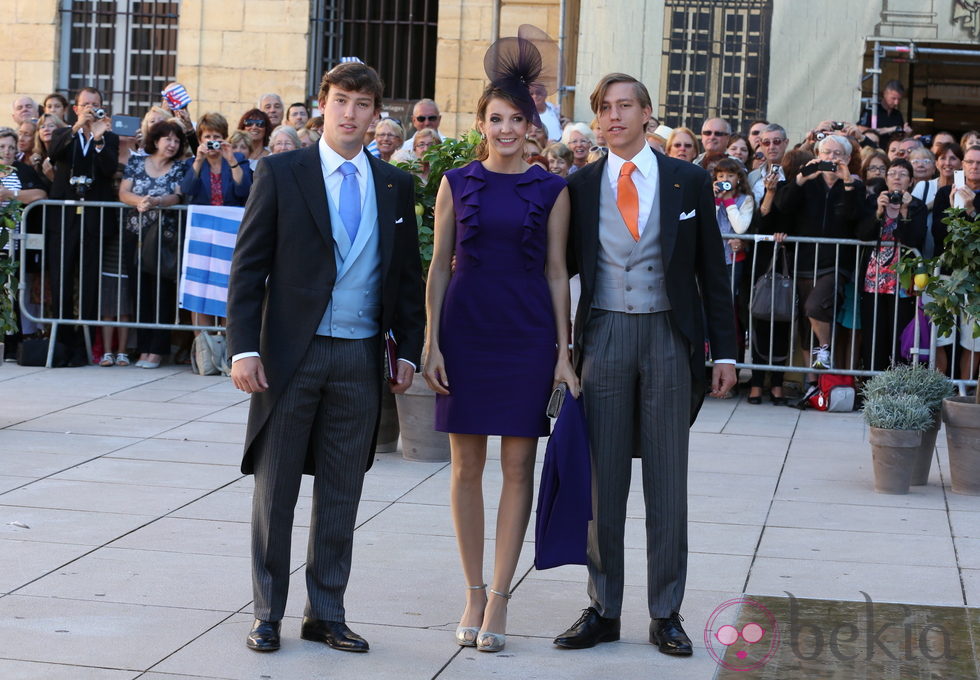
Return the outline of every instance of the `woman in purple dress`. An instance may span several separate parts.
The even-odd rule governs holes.
[[[553,386],[565,381],[576,396],[579,386],[568,355],[569,294],[565,255],[570,202],[564,180],[524,161],[522,154],[528,125],[539,124],[527,84],[535,81],[541,58],[530,69],[518,58],[492,77],[477,106],[477,124],[483,138],[476,161],[445,174],[436,199],[434,252],[427,283],[427,353],[423,363],[425,381],[437,393],[435,429],[450,433],[452,465],[451,505],[468,597],[456,635],[458,644],[497,652],[505,645],[506,605],[530,514],[533,492],[534,463],[538,437],[550,433],[545,411]],[[484,520],[482,481],[489,435],[500,435],[503,481],[496,526],[496,546],[489,598],[483,576]],[[505,38],[493,47],[510,40],[523,57],[538,54],[531,44],[519,38]],[[455,254],[455,271],[449,265]]]

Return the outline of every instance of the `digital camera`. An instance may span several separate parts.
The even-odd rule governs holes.
[[[732,190],[732,186],[731,182],[725,181],[720,181],[715,183],[715,187],[720,191],[725,192]]]
[[[206,150],[220,150],[223,143],[219,140],[209,140],[205,142],[205,146]]]
[[[903,192],[895,190],[897,191],[890,191],[888,194],[888,200],[889,204],[896,205],[901,205],[903,201]]]
[[[95,119],[100,120],[105,118],[107,114],[104,108],[97,108],[93,110],[93,115]]]

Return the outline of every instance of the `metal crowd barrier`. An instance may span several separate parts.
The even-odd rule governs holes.
[[[736,239],[746,244],[772,243],[771,256],[760,258],[758,246],[750,248],[742,266],[749,270],[740,277],[734,266],[730,268],[730,283],[735,301],[735,315],[744,321],[745,352],[736,366],[753,370],[801,373],[828,373],[858,376],[870,376],[882,371],[861,365],[861,335],[871,332],[871,367],[884,358],[890,366],[898,357],[881,357],[877,351],[879,333],[885,333],[885,342],[897,347],[907,321],[900,322],[898,301],[906,294],[898,284],[893,293],[875,295],[870,325],[862,319],[861,304],[865,279],[864,254],[883,244],[873,241],[787,236],[782,244],[786,251],[793,288],[799,296],[789,322],[755,319],[750,312],[754,298],[754,284],[771,267],[780,273],[782,261],[773,235],[728,233],[721,236],[726,240]],[[812,284],[825,274],[808,273],[821,271],[817,264],[822,250],[833,250],[833,270],[825,273],[839,277],[843,300],[834,305],[830,327],[829,351],[833,366],[828,369],[812,369],[810,358],[818,343],[803,312],[805,300],[799,293],[802,283]],[[919,323],[913,325],[912,356],[928,357],[928,365],[935,369],[939,351],[949,353],[946,373],[956,384],[962,395],[968,386],[977,386],[975,363],[979,353],[960,346],[959,327],[953,331],[951,350],[938,347],[938,330],[930,323],[928,336],[921,338]],[[768,363],[752,362],[752,348],[759,335],[764,335],[764,346],[755,354],[770,358]],[[879,302],[884,295],[893,298],[891,318],[882,317]],[[959,372],[964,353],[969,356],[970,378],[964,378]],[[900,257],[920,254],[917,250],[900,244]],[[801,254],[799,244],[814,244],[812,257]],[[912,319],[917,319],[919,297],[910,296],[914,309]],[[787,336],[777,342],[777,335]]]
[[[225,330],[216,317],[213,325],[181,324],[178,290],[186,228],[185,219],[187,206],[177,205],[138,213],[131,206],[118,202],[90,201],[68,201],[45,199],[26,205],[21,218],[20,231],[13,236],[19,246],[11,251],[19,258],[19,304],[22,318],[36,324],[51,325],[47,364],[51,367],[60,325],[81,326],[85,329],[87,356],[91,359],[91,340],[88,331],[92,326],[160,330]],[[163,238],[157,238],[155,251],[148,239],[148,225],[155,221],[163,223],[165,216],[173,216],[176,229],[176,277],[170,279],[162,269],[167,257]],[[127,227],[131,215],[137,215],[139,229],[135,231]]]
[[[179,322],[178,276],[172,279],[159,273],[165,256],[160,239],[155,250],[146,248],[146,224],[137,229],[126,228],[134,209],[118,202],[41,200],[24,207],[20,233],[13,236],[20,246],[12,250],[20,259],[19,303],[24,320],[52,326],[47,360],[50,367],[60,325],[69,325],[168,330],[225,330],[215,318],[213,326]],[[753,284],[773,265],[778,272],[781,265],[774,246],[770,258],[758,258],[759,247],[753,247],[743,265],[749,271],[740,277],[732,266],[730,283],[734,296],[733,313],[744,321],[745,351],[736,366],[753,370],[814,373],[809,359],[816,344],[802,313],[804,299],[795,304],[791,322],[755,319],[744,311],[752,308]],[[867,377],[877,372],[859,364],[860,348],[857,331],[864,278],[861,250],[881,245],[875,242],[789,236],[784,241],[795,291],[812,276],[798,273],[816,271],[821,249],[833,249],[833,274],[842,276],[845,297],[851,301],[850,308],[835,304],[828,345],[833,367],[825,372]],[[872,347],[881,331],[894,338],[901,333],[897,301],[901,293],[896,285],[892,317],[880,324],[877,295],[870,328],[861,328],[861,333],[872,333]],[[187,206],[179,205],[141,213],[146,221],[174,214],[177,232],[176,272],[180,273]],[[959,376],[958,355],[966,351],[972,366],[978,352],[960,348],[958,333],[954,332],[953,348],[948,357],[949,374],[962,391],[976,383],[974,370],[969,380]],[[914,346],[928,353],[929,366],[935,367],[939,349],[936,329],[932,326],[930,337],[922,338],[915,323]],[[726,234],[721,238],[755,244],[775,242],[772,235]],[[755,352],[770,361],[752,361],[751,349],[762,334],[764,347]],[[814,244],[812,262],[800,256],[800,244]],[[127,282],[133,309],[123,309],[123,289]],[[844,266],[844,248],[854,252],[854,265]],[[172,304],[156,305],[164,294],[172,299]],[[918,252],[900,245],[902,255]],[[104,305],[104,300],[115,298],[115,305]],[[91,342],[86,333],[86,343],[91,357]],[[872,351],[872,366],[878,357]]]

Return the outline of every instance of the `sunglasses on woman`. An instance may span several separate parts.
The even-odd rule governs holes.
[[[265,121],[261,119],[246,119],[244,122],[244,126],[247,127],[253,126],[258,127],[265,127]]]

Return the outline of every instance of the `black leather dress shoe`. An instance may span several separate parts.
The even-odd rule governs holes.
[[[583,610],[582,616],[566,631],[554,639],[554,644],[560,647],[571,649],[579,649],[590,648],[601,642],[608,642],[620,640],[620,618],[603,618],[594,607]]]
[[[335,649],[353,652],[369,652],[369,645],[366,640],[349,629],[344,622],[325,621],[304,617],[301,630],[301,637],[306,640],[322,642]]]
[[[693,649],[691,641],[681,626],[682,617],[676,612],[667,618],[652,619],[649,630],[650,642],[658,647],[661,653],[678,656],[689,656],[693,654]]]
[[[247,637],[246,643],[248,648],[261,652],[277,651],[280,647],[280,630],[281,622],[277,621],[270,621],[255,619],[251,630]]]

